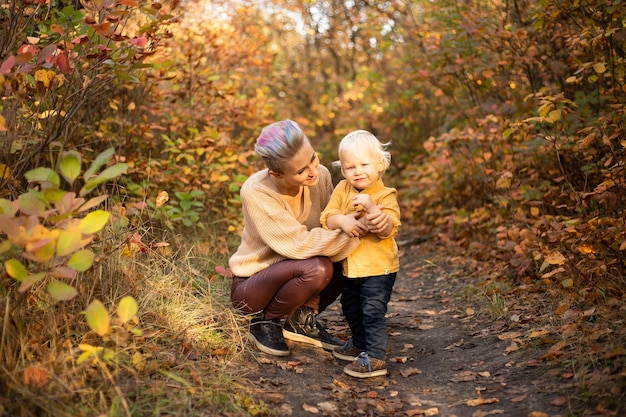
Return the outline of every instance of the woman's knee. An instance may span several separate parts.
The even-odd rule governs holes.
[[[309,260],[307,271],[306,275],[312,277],[317,281],[321,281],[327,284],[333,276],[333,264],[328,257],[314,257]]]

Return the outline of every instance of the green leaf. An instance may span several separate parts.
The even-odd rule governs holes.
[[[68,266],[74,270],[81,272],[88,270],[92,266],[95,255],[92,251],[87,249],[83,249],[76,252],[71,256],[67,263]]]
[[[25,173],[25,177],[29,182],[48,183],[52,184],[56,188],[60,187],[60,178],[56,172],[49,168],[44,167],[40,167],[29,171]]]
[[[18,282],[22,282],[28,274],[28,270],[26,268],[22,263],[15,259],[10,259],[5,262],[5,269],[9,276],[17,280]]]
[[[136,314],[138,310],[137,304],[133,297],[127,296],[121,299],[118,306],[118,310],[117,314],[124,324],[125,323],[132,319]]]
[[[83,196],[90,192],[94,189],[99,185],[106,182],[111,180],[121,175],[125,174],[128,169],[128,164],[123,163],[121,164],[117,164],[107,168],[100,174],[94,178],[87,180],[85,186],[80,190],[79,195]]]
[[[81,166],[82,160],[80,153],[76,151],[71,150],[64,153],[61,159],[59,167],[61,174],[68,183],[73,184],[74,180],[79,176],[81,170]]]
[[[79,224],[79,228],[83,234],[93,234],[99,232],[106,224],[110,216],[109,212],[102,210],[97,210],[90,213],[81,220]]]
[[[178,382],[179,382],[188,387],[191,387],[191,384],[189,382],[178,375],[168,371],[164,370],[159,370],[160,373],[165,376]]]
[[[27,290],[33,285],[45,278],[46,274],[46,273],[42,272],[38,273],[29,275],[23,279],[19,288],[19,292],[23,292]]]
[[[77,295],[77,291],[74,287],[59,281],[54,280],[49,282],[47,288],[48,292],[51,296],[57,300],[64,301],[69,300],[73,298]]]
[[[106,335],[110,330],[110,318],[108,312],[104,306],[100,301],[94,300],[87,308],[83,313],[85,314],[89,327],[97,334],[100,336]]]
[[[2,198],[1,200],[0,198],[0,214],[3,214],[9,216],[14,216],[17,211],[17,209],[14,204],[10,201],[6,199]]]
[[[5,240],[0,242],[0,255],[8,251],[12,248],[12,242],[9,240]]]
[[[78,228],[72,227],[74,228],[65,229],[61,231],[57,242],[57,256],[65,256],[70,254],[74,252],[82,247],[82,234]]]
[[[87,181],[103,166],[112,158],[114,154],[114,148],[109,148],[98,155],[89,168],[85,171],[84,176],[85,181]]]

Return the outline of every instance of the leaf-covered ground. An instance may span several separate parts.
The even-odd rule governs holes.
[[[291,355],[285,358],[270,357],[250,349],[241,359],[241,372],[253,394],[264,400],[277,416],[465,416],[552,417],[574,415],[620,415],[624,410],[607,410],[600,407],[585,411],[577,386],[575,373],[561,360],[555,360],[561,353],[555,330],[571,317],[554,318],[542,295],[518,288],[504,290],[493,283],[486,284],[476,276],[480,265],[446,245],[437,244],[434,240],[424,242],[407,236],[399,239],[402,266],[389,307],[388,376],[361,380],[342,374],[345,363],[336,359],[328,352],[290,341]],[[344,339],[348,337],[348,329],[337,303],[319,317],[331,331]]]

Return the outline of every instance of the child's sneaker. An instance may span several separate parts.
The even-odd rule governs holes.
[[[367,378],[386,375],[387,373],[386,365],[385,361],[371,357],[365,352],[361,352],[356,358],[353,363],[348,365],[343,369],[345,374],[358,378]]]
[[[333,356],[338,359],[353,362],[356,358],[364,350],[354,346],[351,338],[344,345],[340,347],[336,347],[332,352]]]

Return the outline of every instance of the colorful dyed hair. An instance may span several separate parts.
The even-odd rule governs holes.
[[[256,141],[255,148],[256,154],[261,157],[268,169],[277,173],[282,174],[283,173],[284,162],[292,158],[301,148],[304,144],[310,142],[298,124],[291,120],[284,120],[273,123],[265,127]]]
[[[339,145],[338,152],[340,160],[332,163],[333,166],[341,168],[341,162],[340,162],[342,155],[351,154],[364,151],[365,150],[377,153],[384,162],[384,171],[388,168],[391,162],[391,154],[384,149],[391,144],[389,142],[385,143],[381,143],[378,138],[368,131],[362,130],[356,130],[346,135],[341,141]]]

